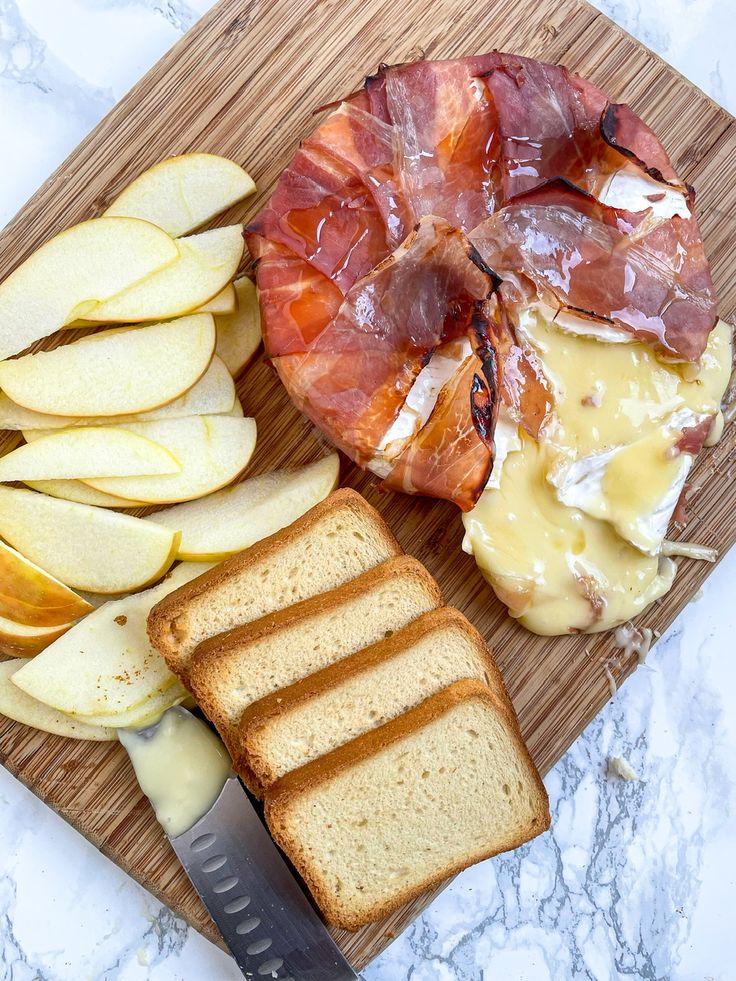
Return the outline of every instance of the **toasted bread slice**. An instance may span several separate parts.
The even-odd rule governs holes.
[[[513,710],[500,674],[482,637],[458,610],[446,606],[427,613],[386,639],[382,640],[251,704],[244,712],[239,723],[239,760],[246,764],[264,789],[287,773],[327,753],[354,738],[385,723],[458,680],[469,677],[485,681],[498,698]]]
[[[383,638],[442,603],[439,587],[424,567],[412,557],[400,556],[387,561],[342,586],[304,601],[204,642],[194,652],[190,667],[190,683],[198,703],[217,728],[234,758],[238,757],[238,725],[241,715],[251,703]],[[244,779],[256,791],[247,772],[243,772]]]
[[[401,554],[401,548],[380,515],[355,491],[344,489],[336,492],[286,528],[259,542],[170,594],[153,608],[148,619],[148,632],[152,643],[164,657],[172,671],[187,685],[190,654],[199,643],[222,632],[341,585],[389,558]]]
[[[518,846],[547,829],[550,820],[547,794],[508,708],[482,681],[460,680],[399,717],[281,778],[266,794],[265,814],[271,833],[300,873],[329,923],[352,931],[380,918],[469,865]]]

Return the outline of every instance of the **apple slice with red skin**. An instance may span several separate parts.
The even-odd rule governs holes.
[[[46,627],[68,625],[91,611],[93,607],[71,589],[26,558],[20,552],[0,541],[0,616],[27,626]]]
[[[61,637],[73,624],[69,623],[58,626],[41,627],[24,625],[0,616],[0,653],[15,657],[31,658],[38,654],[52,643]]]

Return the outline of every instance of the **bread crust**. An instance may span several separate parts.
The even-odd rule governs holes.
[[[258,735],[274,718],[294,711],[317,696],[339,687],[346,680],[368,672],[377,665],[397,657],[429,635],[449,628],[460,631],[465,635],[483,663],[489,686],[510,711],[514,711],[500,672],[484,639],[460,611],[451,607],[440,607],[423,615],[389,637],[344,658],[298,681],[251,704],[242,715],[239,723],[235,759],[236,768],[248,774],[249,779],[256,779],[261,791],[276,780],[258,749]]]
[[[474,679],[465,679],[454,683],[397,718],[359,737],[281,778],[267,790],[265,797],[265,817],[274,840],[286,852],[330,924],[351,931],[382,918],[470,865],[519,846],[550,827],[549,803],[544,786],[523,740],[513,712],[483,683]],[[301,853],[299,842],[292,839],[287,823],[289,806],[303,794],[312,792],[370,756],[375,755],[430,724],[467,700],[476,700],[488,704],[499,716],[514,738],[519,759],[524,763],[534,789],[537,812],[531,823],[533,827],[511,836],[494,848],[481,849],[450,864],[439,872],[401,890],[362,913],[355,913],[338,905],[330,892],[325,890]]]
[[[438,584],[425,567],[416,559],[408,555],[398,555],[374,566],[359,576],[331,590],[314,596],[217,635],[202,642],[195,649],[192,657],[201,663],[208,659],[215,660],[230,653],[235,646],[247,644],[303,621],[307,618],[319,615],[370,590],[383,583],[404,575],[410,575],[424,582],[428,590],[436,597],[438,606],[443,604],[443,598]]]
[[[191,601],[216,590],[225,581],[247,568],[267,559],[286,544],[296,541],[321,521],[323,517],[339,508],[360,511],[374,522],[377,533],[383,540],[389,552],[399,556],[403,551],[394,535],[379,513],[357,492],[348,487],[334,492],[291,524],[230,558],[170,593],[151,609],[147,622],[148,635],[152,644],[162,655],[170,668],[185,685],[189,684],[188,669],[181,656],[174,630],[175,622]]]
[[[410,556],[398,555],[368,570],[360,576],[330,591],[315,596],[204,641],[194,649],[190,663],[189,686],[203,711],[218,729],[233,757],[237,756],[237,742],[233,741],[229,725],[219,707],[219,700],[212,696],[209,683],[212,673],[220,662],[227,662],[236,651],[293,626],[304,624],[305,620],[319,616],[390,581],[405,577],[411,577],[421,582],[432,602],[439,607],[444,602],[438,584],[422,564]],[[263,789],[245,764],[240,774],[253,793],[261,793]]]

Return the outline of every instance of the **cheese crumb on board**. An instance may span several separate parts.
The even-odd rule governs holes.
[[[628,781],[639,781],[641,778],[624,756],[613,756],[608,758],[608,775],[616,777]]]

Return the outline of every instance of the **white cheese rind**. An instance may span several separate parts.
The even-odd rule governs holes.
[[[632,166],[614,172],[598,194],[598,200],[609,206],[633,212],[651,211],[653,217],[664,220],[674,217],[689,218],[691,214],[685,194],[678,189],[657,181],[638,168]]]
[[[459,341],[448,344],[434,352],[428,363],[418,374],[397,417],[381,439],[374,457],[368,464],[368,468],[382,478],[388,476],[398,455],[427,422],[437,402],[441,390],[461,367],[472,351],[469,339],[464,338]]]

